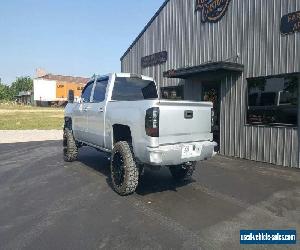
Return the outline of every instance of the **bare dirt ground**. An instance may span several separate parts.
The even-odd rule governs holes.
[[[57,140],[61,140],[62,138],[62,130],[0,130],[0,144],[9,143],[29,142],[48,141]]]

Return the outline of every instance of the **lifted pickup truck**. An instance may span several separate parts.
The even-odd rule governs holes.
[[[77,159],[78,149],[83,146],[90,146],[99,150],[107,152],[111,155],[111,178],[114,189],[119,195],[127,195],[134,192],[138,184],[139,178],[145,167],[151,167],[155,169],[159,166],[168,166],[172,175],[176,180],[190,178],[196,166],[196,162],[210,158],[215,154],[214,149],[216,143],[212,141],[213,136],[211,132],[212,119],[213,115],[212,103],[208,102],[173,101],[160,99],[156,85],[153,79],[149,77],[126,73],[114,73],[106,76],[96,76],[89,81],[83,90],[80,101],[75,103],[71,92],[69,96],[69,102],[65,109],[65,119],[63,144],[64,160],[70,162]]]

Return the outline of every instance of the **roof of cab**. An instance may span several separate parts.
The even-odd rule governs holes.
[[[97,78],[97,79],[101,78],[105,79],[107,78],[111,78],[114,74],[117,77],[125,77],[140,78],[144,80],[147,80],[154,81],[152,77],[147,76],[138,74],[130,73],[108,73],[110,74],[102,75],[94,75],[94,76],[90,78],[93,79]]]

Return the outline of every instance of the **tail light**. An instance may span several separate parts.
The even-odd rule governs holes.
[[[158,107],[155,107],[151,108],[146,111],[145,122],[145,130],[147,135],[151,137],[159,137],[159,109]]]
[[[211,109],[211,133],[213,133],[215,120],[215,116],[214,109]]]

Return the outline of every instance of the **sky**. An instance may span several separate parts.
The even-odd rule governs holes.
[[[36,68],[44,68],[48,73],[67,75],[89,77],[94,74],[103,74],[120,71],[120,58],[165,0],[111,0],[107,1],[101,0],[10,0],[0,2],[0,76],[2,83],[11,84],[17,77],[26,76],[34,77]]]

